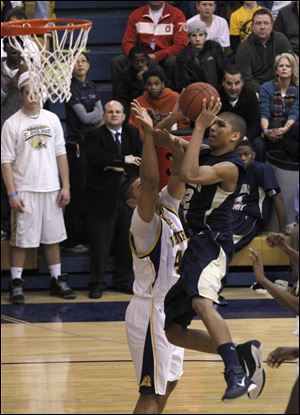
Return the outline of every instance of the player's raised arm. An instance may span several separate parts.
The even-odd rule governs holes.
[[[153,130],[153,124],[151,119],[148,114],[146,109],[140,106],[138,102],[135,99],[132,104],[132,108],[137,115],[136,116],[142,123],[145,134],[142,153],[142,159],[140,167],[141,191],[141,197],[138,204],[138,211],[141,218],[144,222],[151,222],[155,212],[159,188],[159,180],[160,180],[157,156],[152,132]]]

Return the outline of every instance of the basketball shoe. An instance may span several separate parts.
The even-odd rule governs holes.
[[[243,369],[239,366],[231,366],[226,370],[224,374],[225,380],[227,384],[227,388],[222,398],[222,401],[235,399],[242,396],[247,393],[248,393],[256,388],[256,384],[250,379],[246,375]]]

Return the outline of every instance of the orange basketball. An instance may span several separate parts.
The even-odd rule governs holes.
[[[206,98],[208,104],[212,96],[216,97],[215,98],[215,102],[219,97],[219,93],[214,87],[209,84],[202,82],[197,82],[189,85],[184,91],[180,97],[179,102],[179,106],[182,111],[186,117],[193,121],[195,121],[202,109],[203,98]]]

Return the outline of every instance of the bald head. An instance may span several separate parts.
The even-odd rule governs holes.
[[[116,130],[120,129],[125,119],[124,107],[123,106],[120,102],[115,100],[110,100],[112,101],[107,102],[104,107],[104,117],[105,125],[109,128],[115,130]]]

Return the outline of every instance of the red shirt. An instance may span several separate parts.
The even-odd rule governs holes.
[[[130,14],[122,42],[123,51],[127,56],[132,47],[140,44],[148,54],[154,53],[157,61],[163,60],[172,55],[177,55],[189,42],[186,25],[186,19],[182,11],[177,8],[165,3],[162,14],[157,25],[155,26],[150,14],[148,4],[137,9]],[[154,51],[150,46],[150,43],[154,41],[155,43],[155,47]]]

